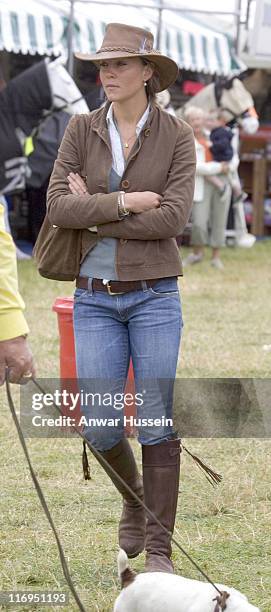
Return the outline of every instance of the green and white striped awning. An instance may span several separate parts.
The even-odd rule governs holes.
[[[70,3],[66,0],[26,0],[24,4],[22,0],[0,0],[0,50],[4,49],[15,53],[49,55],[67,54],[67,48],[69,12]],[[172,57],[180,67],[189,70],[212,74],[227,75],[244,68],[244,64],[232,57],[228,38],[223,34],[183,17],[178,13],[164,10],[161,37],[160,51]],[[147,28],[151,30],[156,38],[157,24],[157,11],[148,9],[127,7],[123,6],[88,4],[77,2],[75,6],[73,36],[73,51],[93,52],[100,46],[106,24],[111,21],[120,22]]]

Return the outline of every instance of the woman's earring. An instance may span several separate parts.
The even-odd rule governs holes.
[[[147,86],[147,82],[145,80],[144,85],[146,88]]]

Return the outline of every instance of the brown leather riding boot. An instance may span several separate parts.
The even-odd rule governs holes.
[[[180,462],[180,439],[175,439],[152,445],[142,445],[142,452],[143,476],[145,504],[156,516],[165,527],[173,534],[177,506],[179,482]],[[173,573],[173,565],[171,561],[171,536],[167,535],[153,519],[147,515],[146,544],[145,542],[146,554],[146,562],[145,571],[160,571]]]
[[[104,466],[103,467],[116,487],[123,497],[123,509],[119,525],[119,545],[126,553],[129,558],[135,557],[144,550],[146,529],[146,518],[144,509],[129,493],[119,481]],[[103,452],[101,454],[121,477],[139,497],[144,501],[143,483],[142,478],[138,471],[135,459],[130,445],[127,439],[123,438],[120,442],[111,449]]]

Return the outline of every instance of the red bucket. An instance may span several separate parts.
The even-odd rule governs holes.
[[[73,324],[73,307],[74,301],[72,297],[60,297],[55,299],[52,310],[57,313],[60,345],[60,376],[61,380],[66,379],[69,387],[68,392],[77,393],[77,378],[75,352]],[[125,393],[135,395],[134,375],[132,362],[131,360],[125,389]],[[127,418],[136,416],[136,409],[134,404],[127,406],[126,404],[124,413]],[[81,415],[79,402],[78,402],[72,415],[78,423]],[[130,436],[134,436],[136,431],[134,427],[126,424],[126,434]],[[71,416],[70,409],[64,406],[62,408],[63,413]]]

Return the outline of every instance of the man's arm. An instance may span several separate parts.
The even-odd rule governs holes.
[[[24,303],[19,293],[18,286],[17,272],[16,251],[14,243],[10,234],[6,231],[4,223],[4,206],[0,201],[0,384],[3,384],[5,377],[5,371],[6,367],[10,367],[10,378],[11,382],[18,382],[25,373],[34,373],[32,354],[27,344],[25,336],[29,330],[27,323],[23,314]]]

